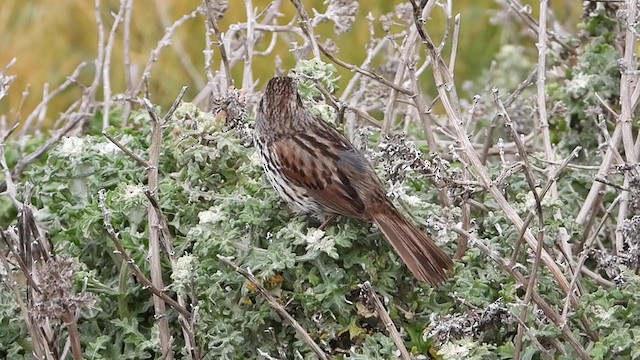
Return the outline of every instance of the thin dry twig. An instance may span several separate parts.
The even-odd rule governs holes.
[[[156,47],[150,51],[149,56],[141,77],[137,84],[131,93],[131,96],[137,96],[142,91],[144,84],[148,81],[153,64],[157,62],[161,51],[165,48],[171,45],[171,40],[176,30],[188,21],[197,17],[202,12],[202,8],[197,8],[189,13],[185,14],[171,24],[171,26],[167,27],[162,38],[158,42]]]
[[[126,4],[125,8],[123,28],[123,58],[124,70],[125,84],[127,91],[133,89],[133,78],[131,62],[130,49],[131,29],[132,7],[133,0],[126,0]],[[126,110],[125,113],[129,113]]]
[[[612,213],[614,208],[617,206],[620,200],[621,196],[620,194],[609,206],[606,210],[600,222],[592,234],[592,236],[585,242],[583,251],[581,256],[577,264],[574,269],[574,274],[571,280],[570,285],[572,289],[577,285],[581,271],[588,257],[588,250],[596,240],[598,234],[604,225],[608,216]],[[565,300],[562,313],[562,322],[566,323],[568,315],[568,312],[570,305],[569,297],[566,297]]]
[[[147,168],[148,178],[148,187],[152,197],[158,203],[158,192],[159,174],[158,167],[160,158],[161,150],[162,137],[165,125],[177,108],[183,97],[188,87],[184,86],[176,98],[173,104],[162,119],[159,119],[156,111],[150,101],[146,98],[141,101],[151,117],[153,126],[149,151],[149,167]],[[162,277],[162,271],[160,251],[160,234],[161,224],[157,212],[153,210],[153,206],[150,202],[148,211],[149,233],[149,259],[151,276],[151,280],[154,286],[158,288],[164,288],[164,283]],[[161,346],[168,359],[172,359],[173,355],[171,349],[171,337],[168,320],[166,316],[165,303],[160,297],[154,297],[154,303],[155,313],[159,328]]]
[[[6,275],[2,276],[3,281],[13,294],[13,298],[16,302],[19,308],[23,318],[26,323],[28,331],[32,341],[34,355],[39,359],[49,359],[51,351],[47,347],[48,342],[46,340],[43,333],[35,323],[28,306],[25,302],[21,289],[17,286],[19,283],[19,279],[9,270]],[[0,263],[4,269],[11,269],[12,267],[9,261],[2,250],[0,253]],[[33,289],[38,289],[37,284],[36,286],[30,285]],[[0,231],[4,239],[4,231],[0,230]],[[22,272],[24,274],[28,273]]]
[[[175,54],[188,76],[198,89],[203,88],[206,84],[204,79],[193,62],[189,54],[189,52],[182,41],[181,37],[173,37],[171,46],[175,49]],[[169,6],[166,6],[171,2],[155,0],[156,10],[157,13],[163,28],[168,28],[171,24],[169,13]]]
[[[552,171],[554,172],[549,175],[546,185],[542,189],[539,194],[540,199],[544,199],[547,193],[550,189],[553,183],[555,183],[563,170],[568,166],[570,161],[578,157],[579,152],[582,148],[578,145],[565,160],[556,168]],[[516,262],[516,257],[519,252],[519,248],[524,237],[526,229],[535,216],[533,212],[529,212],[523,221],[523,227],[518,235],[514,248],[511,259],[510,264],[514,265]]]
[[[187,318],[191,318],[191,313],[185,308],[158,288],[154,286],[152,282],[147,278],[126,251],[119,238],[111,222],[111,213],[106,203],[106,190],[100,190],[98,199],[99,201],[99,206],[103,215],[104,228],[107,234],[114,244],[117,250],[116,253],[122,257],[123,261],[127,264],[134,275],[144,286],[147,289],[162,300],[171,307]]]
[[[97,69],[102,71],[104,104],[103,102],[103,123],[102,128],[104,132],[110,125],[111,90],[111,81],[110,77],[111,67],[110,69],[112,53],[116,32],[120,24],[123,20],[124,13],[126,8],[126,0],[121,0],[118,13],[114,17],[114,22],[111,28],[104,52],[104,60],[102,65],[102,69]]]
[[[626,17],[625,22],[626,26],[624,50],[624,55],[621,66],[620,93],[621,112],[618,121],[621,127],[623,146],[627,164],[634,166],[638,165],[638,156],[636,150],[633,134],[633,117],[635,108],[635,104],[632,98],[634,93],[639,88],[636,57],[637,49],[636,33],[635,28],[637,21],[637,8],[638,4],[637,0],[626,0]],[[624,222],[627,217],[629,197],[629,192],[623,191],[618,211],[616,231],[616,252],[623,250],[623,242],[621,234]],[[632,171],[625,171],[624,188],[628,187]]]
[[[149,190],[145,191],[145,195],[149,201],[159,220],[161,233],[160,239],[163,247],[169,259],[172,270],[175,273],[177,261],[171,239],[173,239],[169,231],[168,222],[156,198],[155,198]],[[179,322],[184,335],[185,347],[190,353],[194,359],[201,359],[201,351],[196,342],[195,315],[190,319],[179,314]],[[195,294],[191,294],[191,307],[195,310],[197,307],[197,298]],[[186,304],[185,300],[181,295],[177,294],[177,300],[180,305],[186,308]]]
[[[391,338],[400,352],[402,359],[407,360],[411,359],[411,357],[405,346],[401,336],[387,311],[369,282],[367,281],[361,286],[366,292],[368,299],[373,302],[376,312],[383,322]]]
[[[92,103],[95,102],[95,97],[97,90],[102,78],[102,73],[99,69],[103,69],[104,65],[105,57],[105,31],[104,24],[101,13],[101,0],[95,0],[94,5],[94,11],[97,25],[98,29],[98,49],[97,47],[98,52],[97,56],[95,60],[95,66],[96,70],[95,72],[93,81],[89,89],[89,93],[87,95],[88,101]]]
[[[68,89],[72,84],[77,84],[81,72],[88,64],[87,62],[83,62],[78,65],[62,84],[55,89],[49,92],[26,118],[23,126],[20,132],[20,137],[26,136],[28,131],[32,130],[32,122],[44,113],[47,106],[54,98]]]
[[[246,39],[244,42],[245,47],[244,62],[242,85],[242,88],[248,91],[253,91],[253,62],[254,54],[253,52],[256,39],[255,36],[254,28],[256,20],[252,0],[244,0],[245,5],[247,29],[246,34]]]
[[[314,57],[320,59],[320,51],[318,43],[314,34],[313,29],[310,25],[309,17],[304,6],[300,0],[291,0],[297,11],[300,16],[300,27],[307,36],[311,44]]]
[[[331,61],[341,67],[368,77],[397,91],[403,94],[410,96],[414,95],[412,91],[397,85],[389,81],[382,76],[369,70],[360,67],[341,60],[321,45],[317,43],[317,46],[321,53],[327,57]],[[304,11],[298,13],[301,18],[301,23],[308,23],[309,19],[307,14],[299,0],[291,0],[294,5],[297,3],[296,9]],[[311,34],[305,32],[305,33],[311,42]],[[304,27],[301,28],[304,32]]]
[[[532,16],[518,0],[506,0],[513,13],[519,18],[537,35],[542,31],[537,22]],[[564,41],[553,31],[545,27],[547,35],[555,42],[559,44],[564,50],[573,55],[576,55],[576,50],[570,46]],[[502,2],[498,2],[499,4]]]
[[[28,166],[45,154],[65,136],[70,131],[74,128],[90,115],[90,114],[78,112],[71,114],[63,114],[62,117],[69,116],[73,119],[54,134],[42,145],[36,150],[21,158],[16,164],[11,172],[11,178],[16,181],[22,174]],[[7,177],[0,185],[0,193],[7,190]],[[72,104],[70,110],[74,109],[76,105]]]
[[[106,132],[102,132],[103,137],[104,136],[121,150],[131,158],[145,169],[149,169],[151,166],[147,161],[140,156],[136,154],[131,150],[122,144],[109,134]]]
[[[217,40],[215,43],[218,48],[220,55],[225,76],[227,87],[231,87],[233,84],[233,79],[231,75],[231,72],[229,63],[229,59],[227,55],[227,49],[225,44],[224,39],[220,31],[217,19],[217,16],[213,8],[212,0],[204,0],[205,5],[207,10],[206,14],[210,26],[216,36]]]
[[[241,268],[234,263],[230,259],[218,254],[217,256],[220,261],[247,279],[265,299],[270,307],[276,311],[281,317],[293,327],[298,335],[314,352],[318,358],[325,360],[329,359],[328,355],[318,346],[304,328],[298,323],[294,317],[289,314],[286,310],[254,276],[250,271]]]
[[[497,127],[499,118],[496,114],[492,119],[489,129],[486,131],[485,140],[482,150],[480,158],[482,163],[485,164],[489,155],[489,151],[493,144],[493,137],[495,130]],[[536,77],[538,69],[536,68],[530,72],[525,80],[521,82],[511,94],[507,98],[504,102],[505,107],[508,108],[518,97],[525,89],[531,85]]]
[[[523,164],[523,168],[526,180],[535,201],[535,207],[538,218],[538,235],[533,264],[526,290],[524,301],[524,306],[519,317],[524,323],[531,299],[531,294],[537,281],[537,276],[544,239],[544,220],[541,199],[538,193],[526,150],[503,103],[499,98],[497,90],[494,90],[494,98],[501,116],[505,119],[505,125],[508,129],[511,136],[517,146],[520,157]],[[522,345],[522,339],[524,332],[523,326],[519,324],[515,342],[514,357],[519,358]]]

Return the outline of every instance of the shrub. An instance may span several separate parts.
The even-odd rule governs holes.
[[[504,44],[493,67],[464,89],[480,94],[467,101],[459,97],[451,69],[456,59],[443,58],[442,48],[456,42],[456,22],[446,6],[441,7],[450,24],[441,45],[433,42],[422,21],[435,9],[410,1],[380,19],[371,19],[372,37],[363,48],[370,60],[359,66],[345,63],[333,51],[331,41],[313,35],[322,22],[332,21],[338,32],[348,31],[355,17],[356,1],[329,1],[325,10],[308,13],[299,0],[293,0],[300,24],[277,20],[278,1],[258,17],[233,26],[234,38],[225,38],[218,21],[224,14],[224,3],[208,1],[170,26],[149,61],[149,69],[185,18],[203,17],[211,31],[205,54],[208,85],[192,102],[184,101],[184,88],[169,109],[154,106],[143,85],[113,96],[101,73],[109,73],[109,58],[98,58],[95,79],[48,133],[35,128],[41,107],[23,119],[24,130],[2,122],[0,158],[3,171],[0,221],[3,244],[0,254],[5,292],[0,290],[0,354],[7,358],[102,358],[292,359],[330,358],[356,359],[421,358],[465,359],[522,358],[638,358],[640,349],[638,220],[637,126],[633,122],[636,103],[635,60],[637,11],[627,3],[586,5],[578,34],[564,33],[554,21],[548,33],[546,1],[542,1],[539,23],[525,11],[496,13],[514,26],[528,24],[539,33],[537,63],[522,44]],[[251,141],[255,107],[261,96],[252,64],[261,58],[254,45],[267,36],[290,47],[297,65],[284,73],[298,78],[303,102],[316,115],[346,133],[371,162],[387,186],[389,197],[457,261],[449,281],[436,289],[416,281],[374,225],[342,218],[322,230],[310,219],[294,214],[267,183]],[[429,71],[434,76],[437,96],[419,89]],[[13,81],[6,69],[0,76],[0,100]],[[337,66],[354,71],[344,87],[338,81]],[[128,10],[124,0],[113,24],[115,35]],[[243,68],[242,84],[233,84],[230,69]],[[145,71],[139,85],[163,75]],[[60,90],[78,83],[76,73]],[[497,1],[500,6],[515,7],[517,3]]]

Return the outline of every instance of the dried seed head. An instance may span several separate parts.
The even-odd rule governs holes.
[[[451,315],[436,318],[434,322],[436,324],[427,335],[428,337],[435,338],[442,342],[447,342],[454,339],[469,338],[482,340],[490,330],[500,328],[506,324],[514,323],[511,313],[508,308],[504,303],[502,299],[498,299],[493,303],[482,309],[475,309],[465,314]]]
[[[216,19],[221,19],[224,15],[228,9],[228,0],[207,0],[207,3],[209,3],[211,12],[210,15],[214,17]]]
[[[329,20],[334,22],[334,31],[338,34],[344,33],[349,31],[355,21],[355,15],[359,6],[357,1],[349,0],[329,0],[329,5],[326,12],[323,14],[316,12],[315,16],[312,21],[312,25],[315,26],[323,22],[329,21]]]
[[[235,130],[239,139],[240,139],[245,146],[249,146],[252,142],[252,129],[250,125],[246,123],[247,113],[247,105],[245,97],[245,91],[241,89],[230,88],[226,93],[216,95],[211,98],[211,108],[216,117],[223,117],[225,122],[225,127],[228,129]]]
[[[37,271],[35,277],[40,289],[40,293],[35,295],[33,309],[33,315],[36,321],[41,324],[48,320],[50,321],[61,322],[78,309],[90,306],[95,302],[88,294],[78,295],[74,293],[73,284],[73,280],[79,267],[71,258],[63,257],[56,257],[48,260],[43,264],[42,268]]]

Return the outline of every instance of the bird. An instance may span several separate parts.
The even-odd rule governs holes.
[[[312,114],[303,104],[294,78],[284,76],[269,79],[257,109],[254,127],[254,144],[267,178],[279,195],[296,212],[321,218],[344,216],[374,223],[417,280],[427,283],[435,287],[446,281],[453,266],[452,260],[423,232],[412,222],[400,213],[386,194],[385,189],[370,163],[352,144],[345,136],[326,122]]]

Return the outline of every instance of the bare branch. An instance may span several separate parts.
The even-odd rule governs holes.
[[[400,352],[402,360],[410,360],[411,357],[404,344],[404,343],[389,314],[373,289],[370,283],[367,281],[361,287],[366,291],[368,299],[373,302],[376,312],[383,322],[391,338]]]
[[[138,280],[139,281],[156,296],[162,299],[167,304],[187,318],[191,318],[191,313],[166,294],[161,290],[153,285],[153,284],[142,272],[125,250],[118,236],[111,223],[111,214],[106,203],[106,191],[101,190],[98,195],[99,205],[102,211],[104,222],[104,228],[105,230],[117,249],[117,253],[129,267]]]
[[[328,360],[329,358],[324,352],[313,340],[307,332],[286,310],[269,292],[253,275],[250,271],[241,268],[235,264],[230,259],[218,254],[217,256],[220,261],[233,269],[248,280],[266,300],[269,306],[273,309],[287,322],[293,327],[300,338],[313,350],[317,357],[324,360]]]

